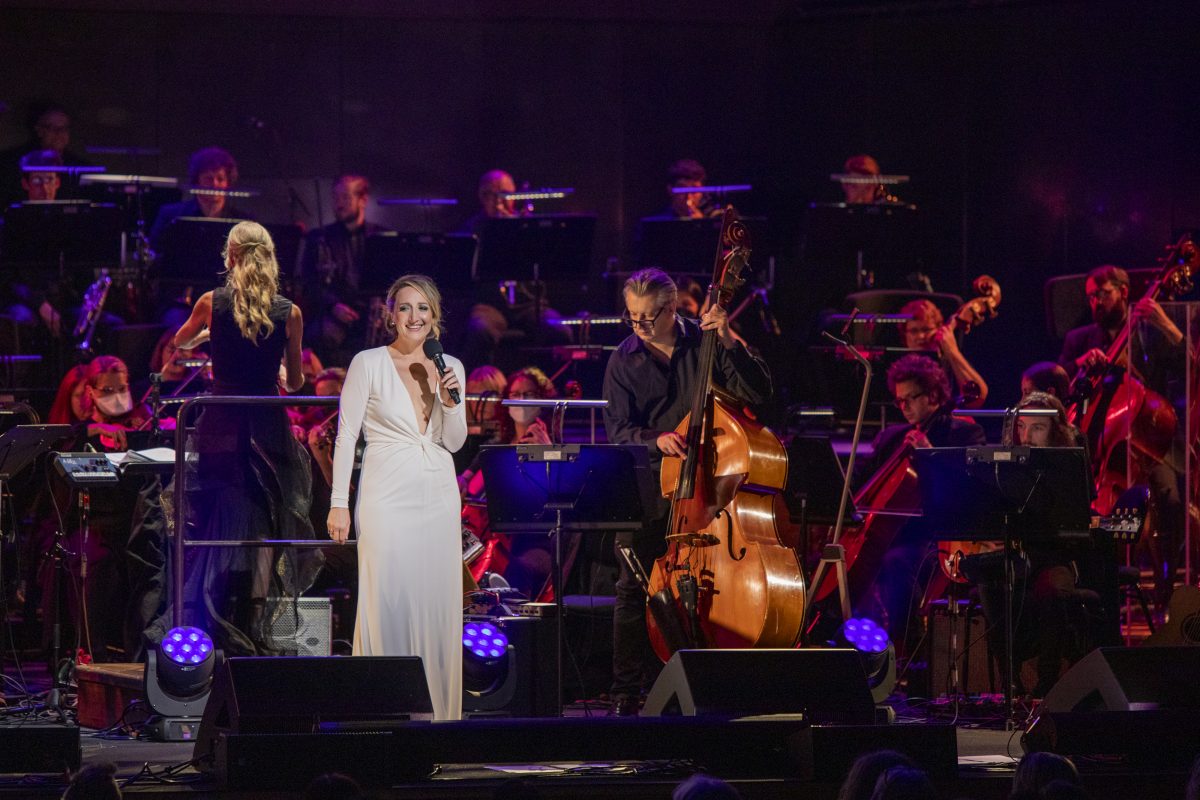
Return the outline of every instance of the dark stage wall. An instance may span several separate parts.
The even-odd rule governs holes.
[[[0,10],[0,97],[11,109],[0,117],[0,148],[22,140],[24,106],[33,98],[56,98],[74,114],[73,145],[156,145],[163,155],[140,163],[111,158],[110,170],[182,175],[191,150],[218,143],[238,156],[244,184],[267,189],[256,209],[268,221],[289,215],[280,174],[289,175],[316,222],[316,184],[345,169],[372,176],[379,194],[456,196],[467,204],[443,218],[383,209],[372,215],[399,228],[453,227],[472,210],[476,177],[496,165],[535,185],[573,185],[578,191],[561,209],[598,211],[597,271],[607,256],[626,256],[636,218],[662,205],[665,165],[684,155],[702,160],[715,183],[751,182],[757,191],[738,202],[745,212],[769,214],[783,282],[800,285],[793,258],[806,202],[838,197],[828,178],[852,152],[871,152],[886,170],[913,176],[897,194],[921,206],[926,268],[938,288],[962,293],[975,273],[991,272],[1005,289],[1001,319],[973,334],[966,350],[990,376],[997,401],[1013,398],[1016,372],[1029,361],[1058,353],[1044,331],[1040,289],[1045,277],[1109,262],[1148,266],[1176,228],[1200,224],[1196,13],[1192,3],[750,3],[739,18],[736,3],[606,5],[583,3],[313,3],[279,0],[185,12],[183,3],[62,3],[52,10]],[[245,124],[251,115],[270,123],[279,140]]]

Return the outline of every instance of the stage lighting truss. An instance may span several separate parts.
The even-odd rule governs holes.
[[[147,736],[164,741],[180,741],[193,739],[208,698],[213,675],[222,658],[221,652],[215,649],[212,638],[198,628],[186,626],[171,629],[163,638],[157,647],[148,652],[144,680],[146,702],[154,713],[146,728]]]

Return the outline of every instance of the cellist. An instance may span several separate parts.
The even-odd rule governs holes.
[[[885,427],[875,438],[872,458],[865,462],[862,476],[869,479],[900,447],[961,447],[986,444],[986,436],[981,426],[974,422],[951,414],[953,406],[948,376],[942,367],[925,355],[909,354],[896,361],[887,372],[887,386],[906,422]],[[877,583],[878,593],[886,614],[889,633],[898,648],[905,652],[906,638],[915,635],[919,629],[911,623],[920,589],[924,584],[934,560],[926,557],[934,545],[925,535],[917,521],[911,521],[899,533],[885,554]]]
[[[738,341],[729,328],[726,311],[717,305],[705,311],[697,322],[678,315],[678,287],[664,271],[648,267],[630,276],[623,286],[624,321],[633,331],[610,356],[603,384],[603,398],[609,402],[603,413],[608,439],[615,444],[646,444],[653,467],[660,466],[663,458],[684,456],[685,440],[674,430],[689,412],[689,401],[700,380],[700,350],[703,331],[715,330],[722,346],[717,349],[714,383],[752,406],[766,402],[772,391],[770,375],[765,363]],[[614,612],[612,713],[623,716],[637,713],[640,693],[652,683],[661,665],[651,649],[646,631],[644,590],[618,553],[620,569]],[[670,504],[664,499],[640,532],[616,543],[630,545],[646,569],[666,550],[665,533]]]
[[[1141,342],[1140,351],[1144,357],[1131,366],[1137,378],[1148,387],[1169,397],[1166,382],[1183,377],[1183,334],[1153,297],[1143,297],[1131,306],[1129,301],[1130,281],[1126,270],[1114,265],[1101,265],[1087,275],[1085,290],[1093,322],[1068,331],[1058,363],[1072,376],[1104,369],[1108,363],[1107,350],[1125,327],[1132,322]],[[1149,542],[1155,575],[1156,608],[1165,608],[1172,590],[1183,540],[1184,514],[1182,469],[1176,469],[1182,455],[1169,453],[1168,457],[1151,467],[1146,476],[1158,522]],[[1102,457],[1100,443],[1107,414],[1102,409],[1092,417],[1094,423],[1084,432],[1093,460]],[[1105,404],[1112,396],[1102,393],[1095,401]]]

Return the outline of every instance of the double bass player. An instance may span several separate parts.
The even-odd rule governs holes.
[[[603,398],[609,402],[603,414],[610,443],[647,445],[653,465],[661,467],[662,459],[685,456],[685,440],[674,430],[689,412],[689,400],[701,376],[700,356],[703,331],[715,331],[720,341],[715,361],[714,380],[721,388],[752,406],[764,403],[771,396],[772,386],[768,367],[731,334],[725,310],[716,305],[703,313],[698,323],[677,315],[678,291],[675,282],[662,270],[648,268],[631,275],[623,286],[624,320],[633,331],[609,358],[603,385]],[[637,713],[641,692],[654,680],[661,665],[650,647],[645,620],[646,601],[643,588],[618,553],[619,572],[614,612],[612,713],[623,717]],[[641,563],[648,566],[666,550],[665,533],[669,508],[664,499],[640,532],[618,541],[617,545],[630,545]]]

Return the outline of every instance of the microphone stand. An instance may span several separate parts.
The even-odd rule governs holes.
[[[840,542],[845,520],[845,514],[850,496],[850,487],[858,448],[864,423],[873,371],[870,361],[855,346],[845,339],[840,339],[827,332],[823,332],[824,336],[841,346],[855,358],[865,371],[862,391],[834,531],[831,541],[823,549],[821,558],[809,588],[805,606],[805,627],[811,614],[817,592],[830,568],[834,569],[843,621],[851,617],[845,549]],[[858,312],[856,308],[840,334],[844,337]]]

